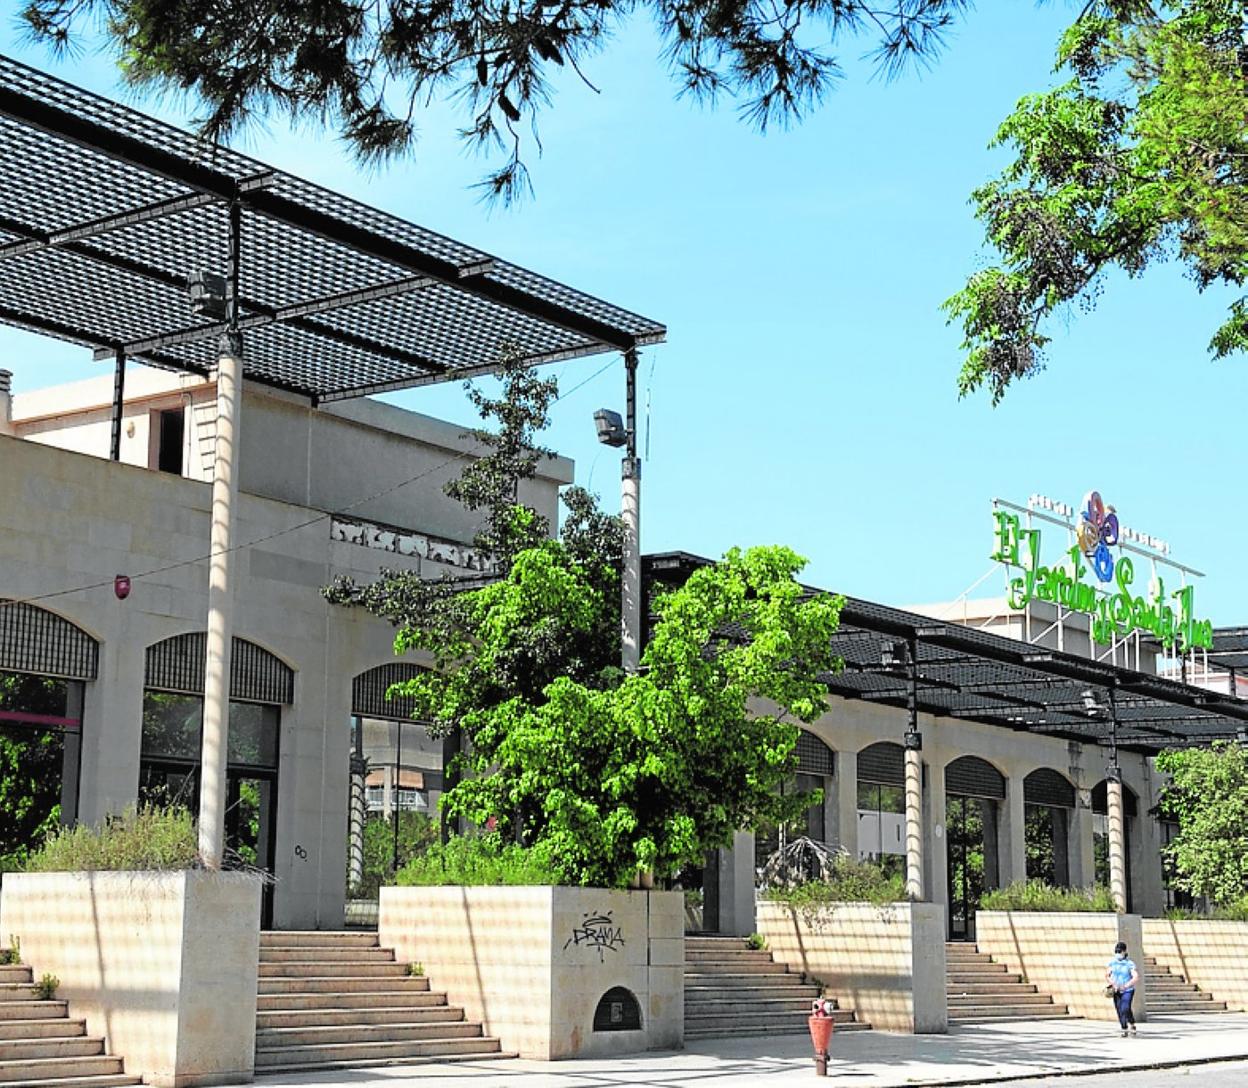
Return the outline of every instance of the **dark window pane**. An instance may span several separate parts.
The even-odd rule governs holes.
[[[278,708],[259,704],[232,702],[230,706],[230,719],[228,749],[228,761],[232,764],[277,768]]]
[[[68,682],[62,680],[22,673],[0,672],[0,710],[58,717],[67,717],[67,696]]]
[[[878,792],[879,788],[876,784],[860,781],[857,786],[857,808],[862,811],[871,812],[878,811]]]
[[[144,758],[166,757],[199,760],[201,745],[200,734],[202,719],[202,698],[195,696],[147,691],[144,695],[142,754]]]
[[[879,811],[897,814],[905,813],[905,796],[903,788],[895,786],[886,786],[882,785],[879,787],[880,793]]]

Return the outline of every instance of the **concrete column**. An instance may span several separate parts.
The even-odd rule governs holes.
[[[857,753],[853,751],[838,751],[836,757],[835,776],[833,782],[835,796],[832,808],[833,822],[829,840],[847,852],[850,857],[856,859],[859,851],[857,802]]]
[[[927,784],[924,811],[929,832],[925,874],[929,900],[947,907],[948,893],[948,859],[946,829],[946,799],[944,767],[937,753],[929,753],[929,762],[927,766]]]
[[[641,599],[640,507],[640,462],[634,458],[625,458],[621,486],[621,519],[624,525],[623,564],[621,587],[622,619],[621,667],[627,672],[636,672],[640,663],[642,614]]]
[[[11,386],[12,372],[0,368],[0,435],[14,435],[14,428],[12,423]]]
[[[911,900],[919,901],[924,898],[924,864],[922,774],[921,750],[907,746],[905,753],[905,816],[906,860],[906,893]]]
[[[353,889],[362,882],[364,866],[364,830],[366,815],[365,776],[362,772],[362,765],[353,758],[350,779],[349,848],[348,861],[348,886]]]
[[[1127,909],[1127,893],[1125,859],[1125,822],[1122,785],[1116,769],[1112,768],[1107,783],[1108,843],[1111,894],[1119,912],[1125,913]]]
[[[204,865],[212,870],[220,867],[224,846],[229,697],[233,629],[232,586],[234,531],[234,513],[238,492],[237,449],[241,429],[242,365],[241,353],[223,349],[217,364],[217,427],[215,447],[210,546],[207,633],[199,817],[199,849]]]
[[[1161,784],[1153,773],[1147,760],[1140,757],[1139,764],[1143,776],[1142,789],[1137,798],[1137,815],[1133,827],[1128,830],[1128,850],[1130,854],[1130,880],[1133,913],[1154,917],[1162,917],[1165,907],[1165,888],[1161,863],[1162,838],[1160,822],[1151,814],[1160,799]]]
[[[1077,888],[1089,888],[1095,884],[1094,838],[1094,815],[1092,810],[1091,791],[1086,789],[1076,789],[1076,808],[1069,813],[1068,828],[1068,844],[1071,886]]]
[[[754,932],[756,927],[755,902],[754,835],[749,831],[739,831],[734,834],[732,848],[718,851],[719,933],[743,936]]]
[[[86,685],[84,693],[78,819],[81,824],[99,825],[104,819],[137,804],[141,752],[145,650],[150,635],[142,621],[135,622],[135,613],[128,609],[116,609],[115,620],[102,630],[98,679]]]
[[[1007,786],[1003,817],[999,831],[999,841],[1003,848],[1000,855],[1002,863],[999,874],[1000,885],[1004,887],[1015,881],[1026,880],[1025,796],[1022,776],[1012,776],[1007,779]]]

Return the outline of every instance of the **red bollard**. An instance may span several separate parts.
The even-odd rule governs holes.
[[[827,1003],[822,999],[816,999],[812,1004],[812,1012],[807,1021],[815,1054],[816,1073],[820,1076],[826,1076],[830,1042],[835,1023]]]

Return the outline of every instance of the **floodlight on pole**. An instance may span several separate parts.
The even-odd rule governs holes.
[[[594,420],[597,430],[598,442],[613,448],[620,448],[626,446],[628,442],[628,433],[623,420],[619,413],[608,409],[600,409],[594,413]]]

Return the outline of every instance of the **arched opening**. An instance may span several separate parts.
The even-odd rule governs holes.
[[[899,743],[877,742],[860,751],[857,758],[857,793],[858,853],[860,859],[874,861],[889,873],[905,873],[905,796],[904,749]]]
[[[1107,781],[1103,780],[1092,789],[1094,869],[1097,884],[1106,887],[1110,886],[1108,801],[1107,794]],[[1133,912],[1133,891],[1132,862],[1133,844],[1137,833],[1138,799],[1134,791],[1123,782],[1122,786],[1124,817],[1124,859],[1127,890],[1127,913]]]
[[[0,869],[17,866],[54,829],[76,823],[79,788],[82,714],[85,684],[96,679],[98,672],[98,642],[64,617],[29,603],[0,599]]]
[[[253,642],[237,637],[233,638],[227,752],[227,784],[225,822],[227,855],[273,874],[274,868],[281,708],[293,702],[294,673],[282,660]],[[202,631],[171,637],[146,649],[139,797],[140,804],[179,805],[198,812],[206,635]],[[272,918],[272,884],[266,884],[262,910],[262,926],[270,926]]]
[[[1072,782],[1058,771],[1042,767],[1028,774],[1024,780],[1026,873],[1028,880],[1041,880],[1053,886],[1070,887],[1069,843],[1071,822],[1075,804],[1075,789]]]
[[[444,789],[448,745],[455,745],[455,738],[432,738],[424,722],[413,720],[414,701],[393,688],[420,675],[423,668],[409,662],[390,662],[359,674],[352,681],[352,747],[349,808],[347,892],[349,924],[373,924],[380,887],[413,856],[421,852],[439,837],[438,801]]]
[[[820,843],[827,843],[829,839],[826,811],[828,799],[832,794],[832,783],[835,767],[835,754],[820,738],[803,729],[799,733],[796,748],[798,764],[794,775],[782,788],[783,794],[798,793],[813,794],[819,790],[819,798],[809,805],[800,819],[782,829],[777,828],[757,829],[755,837],[755,860],[757,869],[761,869],[768,859],[781,845],[781,840],[788,841],[802,835]]]
[[[949,763],[945,770],[946,805],[947,879],[950,939],[971,941],[974,937],[974,918],[984,891],[999,886],[999,834],[1000,802],[1005,798],[1005,777],[991,764],[977,756],[963,756]]]
[[[610,989],[603,995],[596,1006],[593,1021],[593,1032],[624,1031],[636,1031],[642,1028],[641,1010],[639,1002],[633,993],[626,988],[617,986]]]

